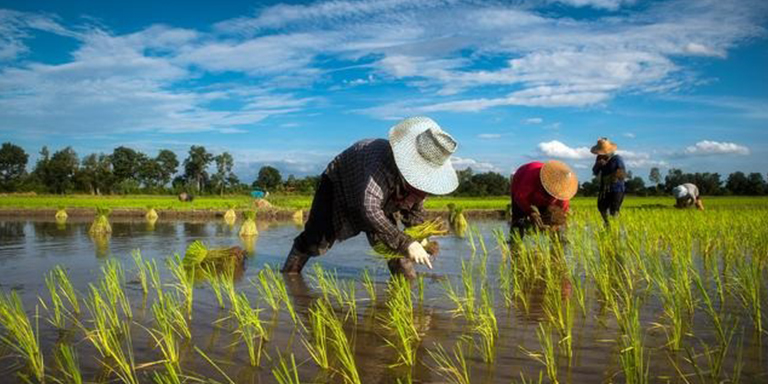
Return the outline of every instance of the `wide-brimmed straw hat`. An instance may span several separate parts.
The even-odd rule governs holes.
[[[454,153],[457,147],[457,143],[452,136],[442,130],[436,122],[426,117],[412,117],[404,120],[390,129],[389,138],[397,167],[407,183],[413,187],[424,192],[435,195],[443,195],[454,191],[458,186],[458,178],[449,157]]]
[[[610,154],[615,152],[617,148],[617,145],[609,140],[609,139],[604,137],[599,139],[598,140],[596,145],[591,148],[591,153],[595,154],[600,155]]]
[[[562,162],[556,160],[552,160],[545,163],[541,169],[540,174],[540,178],[543,186],[548,194],[560,200],[570,200],[576,193],[578,189],[578,180],[576,174],[571,170],[569,166]]]

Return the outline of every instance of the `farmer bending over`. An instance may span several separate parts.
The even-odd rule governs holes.
[[[593,167],[593,174],[600,180],[600,188],[598,196],[598,209],[607,227],[609,224],[609,216],[618,216],[624,198],[625,188],[624,181],[626,177],[626,169],[622,158],[616,153],[617,145],[606,138],[602,138],[598,140],[596,145],[591,148],[591,153],[596,154],[596,161]]]
[[[414,262],[431,267],[430,257],[422,245],[411,238],[397,227],[396,215],[406,227],[422,224],[425,215],[423,201],[428,193],[438,195],[450,193],[459,185],[457,175],[450,162],[450,157],[456,149],[458,143],[432,120],[425,117],[414,117],[402,121],[390,130],[389,139],[370,139],[357,142],[337,156],[327,167],[321,177],[304,231],[296,237],[282,269],[284,273],[299,274],[310,257],[324,254],[335,242],[345,240],[365,231],[371,246],[380,242],[408,257],[390,260],[388,264],[392,273],[402,273],[409,277],[415,277]]]
[[[516,230],[522,240],[526,231],[532,228],[543,231],[548,230],[559,240],[564,240],[562,235],[565,228],[570,199],[574,196],[578,188],[578,181],[576,176],[565,163],[558,161],[549,161],[545,163],[535,162],[526,164],[517,169],[512,178],[511,183],[512,217],[510,231],[510,242],[514,242]]]
[[[697,209],[704,210],[703,203],[697,186],[691,183],[686,183],[676,186],[672,191],[676,201],[675,208],[687,208],[695,205]]]

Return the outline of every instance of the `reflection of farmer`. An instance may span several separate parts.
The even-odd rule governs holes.
[[[616,152],[617,146],[606,138],[600,138],[596,145],[591,148],[591,152],[597,155],[596,161],[593,167],[593,174],[599,178],[600,182],[600,189],[598,197],[598,208],[607,226],[608,224],[608,216],[618,216],[624,198],[625,188],[624,181],[626,177],[626,169],[622,158]]]
[[[342,241],[365,231],[371,245],[382,243],[408,257],[391,260],[389,266],[391,271],[413,275],[413,261],[431,266],[429,256],[422,245],[401,231],[397,226],[396,213],[405,226],[417,225],[424,221],[423,201],[428,193],[437,195],[451,193],[458,185],[458,179],[449,159],[458,144],[430,118],[416,117],[404,120],[390,130],[389,141],[381,139],[359,141],[336,157],[328,166],[321,177],[304,231],[297,237],[282,269],[285,273],[299,273],[310,257],[324,254],[337,241]]]
[[[676,200],[675,206],[678,208],[687,208],[695,205],[697,209],[704,210],[703,203],[697,186],[691,183],[683,183],[685,184],[679,185],[672,190],[674,196]]]
[[[548,161],[547,163],[537,162],[528,163],[517,169],[511,180],[512,218],[510,236],[514,238],[515,230],[522,237],[529,228],[534,227],[539,230],[550,230],[559,237],[564,229],[569,208],[569,201],[575,194],[578,188],[578,181],[576,176],[565,163],[558,161]]]

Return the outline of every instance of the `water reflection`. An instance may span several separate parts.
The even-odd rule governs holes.
[[[90,238],[93,243],[95,255],[97,259],[102,259],[107,257],[110,253],[110,234],[100,233],[94,233],[90,234]]]

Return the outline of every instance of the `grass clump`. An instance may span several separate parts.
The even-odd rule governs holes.
[[[112,228],[109,222],[109,216],[111,213],[111,209],[106,207],[96,207],[96,215],[94,221],[89,229],[89,233],[93,235],[105,234],[109,234],[112,232]]]
[[[240,229],[239,234],[241,236],[254,236],[258,235],[258,232],[255,220],[256,212],[252,210],[246,210],[244,214],[245,219]]]

